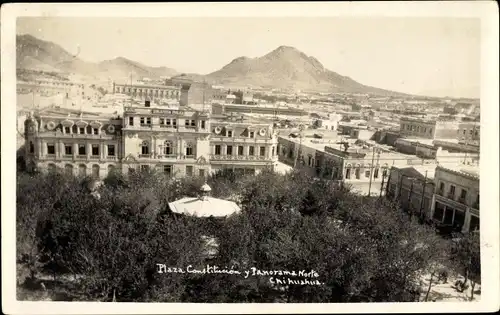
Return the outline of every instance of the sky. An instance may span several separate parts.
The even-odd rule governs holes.
[[[218,70],[239,56],[260,57],[282,45],[293,46],[308,55],[316,58],[328,69],[349,77],[363,84],[407,93],[434,96],[480,97],[480,20],[468,18],[386,17],[381,18],[365,17],[310,17],[216,18],[208,17],[186,18],[127,18],[75,17],[67,18],[32,17],[17,19],[17,34],[30,34],[41,39],[51,41],[74,53],[80,49],[80,58],[87,61],[97,62],[121,56],[151,66],[165,66],[181,72],[206,74]]]

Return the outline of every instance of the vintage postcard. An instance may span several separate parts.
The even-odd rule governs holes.
[[[498,7],[491,1],[441,2],[122,3],[102,4],[5,4],[1,8],[2,135],[2,307],[5,314],[323,313],[496,311],[499,307],[498,99]]]

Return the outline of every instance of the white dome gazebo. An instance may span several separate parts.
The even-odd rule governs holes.
[[[170,203],[169,204],[171,211],[175,213],[188,215],[198,217],[225,217],[241,211],[240,207],[235,203],[231,201],[215,198],[209,196],[211,189],[209,185],[205,183],[200,190],[201,194],[200,197],[186,197]]]
[[[191,197],[183,198],[173,202],[169,203],[169,207],[172,212],[176,214],[185,215],[189,217],[204,218],[215,218],[222,220],[231,215],[241,211],[240,207],[235,203],[231,201],[215,198],[209,196],[211,189],[209,185],[205,183],[201,188],[199,197]],[[217,254],[219,243],[216,237],[212,235],[202,235],[201,240],[205,245],[205,253],[207,258],[212,258]]]

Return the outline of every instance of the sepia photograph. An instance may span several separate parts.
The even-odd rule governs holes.
[[[2,41],[2,286],[12,304],[5,313],[83,313],[81,302],[92,302],[92,312],[241,312],[241,302],[246,312],[331,312],[390,311],[390,303],[401,302],[399,312],[465,310],[499,310],[498,221],[498,8],[490,1],[452,2],[446,3],[298,3],[43,4],[14,4],[2,7]]]

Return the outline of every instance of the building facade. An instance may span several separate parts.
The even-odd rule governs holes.
[[[120,171],[127,174],[143,170],[156,170],[171,176],[179,177],[188,176],[205,176],[212,172],[227,168],[248,173],[256,173],[266,167],[273,168],[277,158],[277,141],[272,125],[243,123],[237,123],[228,119],[219,118],[213,122],[208,112],[197,111],[187,107],[176,109],[153,108],[147,105],[124,107],[123,117],[106,117],[101,114],[83,113],[64,114],[55,112],[30,113],[25,122],[25,153],[28,169],[34,169],[54,171],[59,168],[70,174],[103,178],[113,171]]]
[[[406,117],[402,117],[400,120],[400,135],[403,137],[413,138],[434,139],[455,139],[457,134],[457,130],[459,129],[459,125],[457,121],[443,121],[424,119]]]
[[[435,189],[434,184],[434,174],[436,165],[429,166],[399,167],[395,166],[391,167],[386,189],[386,196],[391,199],[400,201],[400,204],[403,209],[417,216],[428,217],[431,209],[431,206]]]
[[[123,84],[113,83],[113,94],[125,94],[138,99],[155,101],[153,100],[180,100],[181,96],[181,88],[178,86],[156,85],[137,84],[133,85],[129,84]]]
[[[479,145],[480,143],[480,123],[478,122],[463,122],[459,124],[457,138],[461,143],[472,145]]]
[[[467,232],[479,229],[480,223],[479,203],[480,199],[479,195],[479,176],[478,169],[468,168],[464,166],[456,167],[449,167],[437,166],[435,174],[435,192],[433,197],[430,216],[432,220],[438,223],[451,226],[458,232]]]

